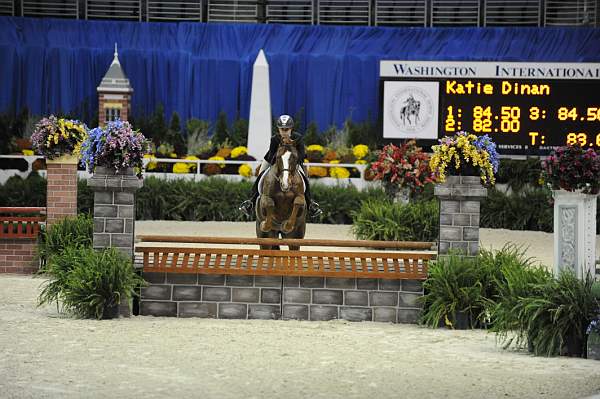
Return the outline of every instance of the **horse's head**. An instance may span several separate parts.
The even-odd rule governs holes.
[[[296,173],[298,162],[298,153],[295,147],[295,142],[289,138],[283,137],[278,149],[276,156],[277,174],[277,178],[280,184],[281,190],[285,192],[290,189],[292,176]]]

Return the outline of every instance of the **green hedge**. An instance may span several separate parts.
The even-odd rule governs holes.
[[[439,230],[439,207],[437,201],[426,201],[407,204],[393,204],[387,200],[371,199],[363,202],[358,211],[354,212],[353,232],[358,239],[402,241],[437,241]]]
[[[144,186],[137,194],[137,220],[244,221],[249,219],[239,212],[237,208],[241,202],[250,196],[251,182],[230,182],[217,177],[203,180],[199,182],[180,180],[167,181],[152,177],[145,177]],[[553,228],[553,203],[551,192],[539,186],[533,186],[507,195],[493,188],[488,191],[488,197],[481,203],[481,227],[552,232]],[[345,224],[354,223],[352,213],[361,210],[361,204],[367,200],[378,201],[385,201],[385,196],[382,190],[376,189],[361,191],[348,186],[330,187],[317,183],[312,184],[313,197],[321,206],[324,212],[317,220],[310,221],[320,223]],[[33,172],[28,178],[12,177],[4,185],[0,185],[0,206],[46,206],[46,180]],[[93,193],[87,185],[85,179],[78,182],[78,213],[91,213],[93,206]],[[413,203],[420,203],[434,199],[430,186]],[[598,213],[597,227],[600,234],[600,213]]]
[[[481,219],[480,223],[482,228],[501,228],[513,230],[525,230],[553,232],[553,205],[551,193],[547,190],[539,187],[527,189],[507,195],[493,188],[488,190],[488,197],[481,203]]]

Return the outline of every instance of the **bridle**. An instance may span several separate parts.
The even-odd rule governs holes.
[[[275,173],[275,178],[279,183],[281,191],[286,192],[289,190],[289,186],[287,189],[284,189],[282,179],[283,174],[286,172],[290,173],[291,175],[295,172],[294,168],[287,167],[283,167],[283,163],[281,169],[279,166],[279,162],[277,162],[277,173]],[[293,149],[291,145],[294,142],[290,140],[290,141],[286,142],[284,141],[283,145],[286,147],[290,147],[286,150],[293,154]],[[278,156],[278,159],[283,157],[282,156]]]

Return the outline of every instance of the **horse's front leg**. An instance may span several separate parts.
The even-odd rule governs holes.
[[[302,195],[297,195],[294,199],[293,208],[290,216],[282,225],[282,231],[287,234],[291,232],[295,228],[297,216],[298,212],[300,208],[305,207],[306,204],[304,195],[300,194]]]
[[[273,226],[273,219],[275,207],[275,204],[272,198],[265,195],[260,196],[260,205],[261,209],[266,209],[266,214],[265,219],[260,224],[260,230],[264,232],[270,232]]]

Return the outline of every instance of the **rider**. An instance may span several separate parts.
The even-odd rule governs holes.
[[[244,201],[239,208],[242,212],[249,216],[258,197],[258,185],[260,178],[268,168],[270,166],[275,163],[276,153],[283,137],[287,137],[294,141],[294,144],[298,153],[299,162],[302,167],[301,174],[305,184],[305,193],[304,193],[306,204],[309,204],[310,217],[319,216],[322,212],[318,204],[311,199],[309,183],[303,164],[305,157],[305,151],[303,137],[300,133],[292,130],[294,126],[294,122],[291,116],[283,114],[277,120],[276,125],[278,130],[277,134],[273,135],[271,138],[269,149],[265,155],[259,170],[259,174],[252,188],[252,195],[251,199]]]

